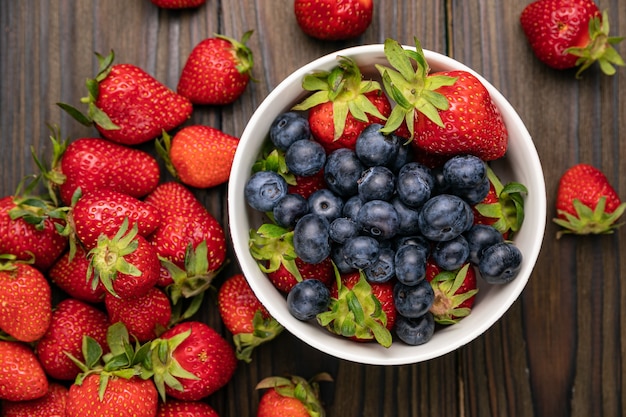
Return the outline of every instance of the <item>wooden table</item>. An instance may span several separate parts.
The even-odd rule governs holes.
[[[346,42],[320,42],[304,36],[295,22],[292,1],[210,0],[197,10],[177,11],[158,10],[149,0],[53,0],[1,0],[0,5],[0,195],[12,194],[20,178],[36,171],[29,152],[32,144],[41,156],[51,153],[47,123],[58,123],[65,137],[95,136],[95,130],[77,124],[55,106],[55,102],[77,103],[85,93],[83,80],[94,75],[97,67],[93,53],[115,50],[118,62],[135,63],[174,89],[187,55],[198,42],[217,33],[239,38],[248,28],[255,31],[250,43],[255,55],[255,82],[235,104],[223,107],[197,107],[191,121],[216,127],[238,137],[258,104],[291,71],[319,56],[351,45],[383,42],[387,36],[411,45],[417,36],[425,48],[444,53],[468,64],[492,82],[517,109],[534,139],[543,165],[548,195],[548,221],[554,216],[554,202],[558,179],[568,166],[585,161],[603,169],[622,197],[626,197],[626,69],[622,67],[614,77],[602,76],[596,67],[578,81],[572,71],[560,72],[547,68],[534,57],[519,26],[519,15],[529,0],[376,1],[373,24],[362,37]],[[336,382],[321,386],[329,417],[382,416],[546,416],[617,416],[626,414],[626,306],[626,285],[620,281],[626,270],[625,248],[626,228],[610,236],[555,238],[556,226],[549,221],[541,254],[528,286],[507,314],[481,337],[457,351],[425,363],[394,367],[366,366],[339,360],[313,350],[288,333],[258,349],[251,364],[240,363],[232,382],[206,400],[223,416],[255,416],[260,393],[254,391],[255,383],[266,376],[289,373],[309,377],[322,370],[331,373]],[[226,186],[197,193],[227,228]],[[609,7],[613,34],[626,34],[626,1],[598,0],[601,10]],[[201,317],[229,337],[221,325],[214,304],[207,302]],[[626,57],[626,43],[616,47]],[[237,271],[235,261],[225,275]]]

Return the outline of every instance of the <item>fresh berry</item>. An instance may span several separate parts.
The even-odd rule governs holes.
[[[382,77],[386,92],[392,97],[403,97],[390,115],[382,132],[392,133],[404,123],[409,127],[410,138],[416,147],[431,153],[442,155],[473,154],[486,161],[500,158],[506,153],[508,142],[508,133],[502,117],[485,86],[472,74],[466,71],[444,71],[430,74],[421,46],[417,43],[415,52],[406,50],[396,41],[389,39],[385,41],[385,54],[394,68],[377,65]],[[415,72],[404,70],[413,67],[412,59],[416,64]]]
[[[177,91],[180,95],[188,98],[193,104],[208,105],[223,105],[232,103],[243,94],[249,82],[253,65],[253,53],[246,44],[253,32],[248,30],[240,41],[221,35],[205,39],[196,45],[191,52],[184,66],[178,82]]]
[[[419,219],[419,226],[422,233],[426,238],[435,241],[442,241],[449,240],[468,230],[473,225],[473,213],[470,205],[459,197],[447,194],[441,194],[431,198],[425,203],[420,212]]]
[[[297,223],[293,231],[293,247],[297,256],[307,263],[316,264],[326,259],[330,254],[331,247],[330,243],[329,230],[330,224],[326,217],[318,214],[310,213],[301,218]]]
[[[365,165],[370,167],[375,166],[379,166],[392,167],[394,164],[402,145],[400,138],[393,134],[385,134],[381,131],[383,125],[375,123],[366,127],[360,134],[357,139],[355,147],[355,151],[360,161]]]
[[[396,250],[394,258],[394,265],[397,280],[405,285],[412,286],[417,284],[425,279],[427,261],[430,253],[430,247],[428,242],[418,242],[407,244],[401,244]]]
[[[27,342],[34,342],[42,337],[50,324],[52,313],[52,291],[49,283],[42,273],[30,264],[18,261],[14,261],[13,257],[9,257],[0,263],[0,329],[18,341]]]
[[[504,238],[500,232],[491,225],[479,224],[474,224],[464,235],[468,243],[469,253],[468,259],[473,265],[477,266],[479,263],[482,256],[482,252],[488,247],[500,242],[504,241]]]
[[[90,261],[87,256],[87,252],[79,245],[73,254],[68,251],[61,256],[49,270],[47,274],[51,281],[55,285],[73,298],[93,304],[102,302],[106,291],[100,282],[94,288],[88,274]]]
[[[234,350],[222,336],[206,324],[198,321],[184,321],[169,329],[152,342],[152,359],[151,363],[154,371],[154,381],[163,399],[165,395],[176,399],[193,401],[201,399],[213,393],[228,383],[232,377],[237,365],[237,360]]]
[[[330,293],[328,287],[322,282],[316,279],[308,279],[297,283],[289,292],[287,296],[287,307],[292,316],[300,320],[304,321],[313,319],[319,314],[327,310],[330,304]]]
[[[408,318],[400,315],[397,320],[395,331],[396,334],[400,340],[409,345],[414,346],[421,345],[431,340],[434,334],[435,328],[435,323],[433,313],[427,312],[418,318]]]
[[[538,59],[550,67],[561,70],[578,67],[577,77],[597,60],[602,71],[608,75],[615,74],[615,66],[623,66],[624,62],[612,45],[623,39],[609,36],[608,12],[601,13],[593,0],[577,0],[573,1],[557,0],[537,0],[527,5],[523,10],[520,16],[521,26],[534,53]]]
[[[461,319],[469,315],[474,304],[476,295],[478,291],[475,269],[470,264],[466,264],[459,269],[452,271],[442,271],[438,269],[433,276],[427,278],[434,291],[434,300],[429,310],[434,316],[435,321],[439,324],[447,325],[456,323]]]
[[[377,256],[372,264],[367,268],[364,271],[367,281],[371,283],[380,283],[387,282],[393,278],[396,274],[395,267],[395,251],[388,247],[382,247],[379,251]]]
[[[294,261],[296,270],[299,277],[298,279],[283,263],[275,270],[267,273],[268,278],[276,288],[284,293],[288,293],[298,281],[309,279],[317,279],[325,283],[325,285],[329,285],[334,277],[334,271],[330,256],[317,264],[306,263],[300,258],[296,257]]]
[[[154,339],[168,327],[172,314],[170,301],[166,293],[162,289],[155,287],[151,287],[146,294],[133,297],[119,298],[107,292],[104,300],[107,313],[112,324],[119,322],[123,323],[132,337],[136,338],[138,342],[143,343]]]
[[[311,194],[308,199],[308,213],[324,217],[329,223],[341,216],[343,208],[343,199],[328,189],[322,189]]]
[[[0,400],[17,401],[26,401],[44,397],[48,391],[49,385],[48,380],[36,356],[31,347],[21,342],[0,340]]]
[[[298,176],[311,176],[316,174],[323,168],[326,161],[326,154],[324,148],[316,141],[306,139],[295,141],[286,151],[285,156],[285,163],[290,172]]]
[[[397,212],[393,205],[386,201],[375,199],[364,203],[356,218],[357,227],[359,231],[376,239],[382,241],[391,239],[398,233],[400,220]]]
[[[132,64],[113,64],[115,55],[112,51],[107,57],[97,54],[99,62],[99,71],[95,78],[87,81],[88,96],[84,101],[89,105],[87,116],[67,104],[59,103],[59,105],[78,121],[87,125],[94,125],[105,138],[117,143],[128,145],[135,145],[149,141],[161,135],[163,131],[170,131],[183,123],[191,116],[192,104],[187,98],[173,91],[142,69]]]
[[[333,242],[343,244],[350,238],[357,236],[359,233],[358,227],[356,221],[350,218],[346,217],[338,217],[330,223],[329,230],[329,236]]]
[[[319,382],[326,381],[332,381],[332,377],[326,373],[320,373],[313,377],[308,381],[301,377],[295,375],[278,377],[276,376],[268,377],[260,381],[255,388],[259,390],[266,390],[261,397],[257,411],[257,417],[299,417],[324,416],[325,412],[320,397]]]
[[[269,138],[276,148],[280,150],[285,151],[294,143],[297,141],[311,138],[311,134],[308,119],[298,112],[289,111],[281,114],[275,118],[270,127]]]
[[[433,173],[429,168],[418,162],[410,162],[401,167],[398,173],[396,185],[397,195],[401,202],[410,208],[419,209],[431,197],[435,185]]]
[[[358,235],[347,240],[343,245],[342,253],[347,264],[354,269],[365,269],[371,266],[377,257],[380,249],[380,242],[371,236]]]
[[[48,392],[42,397],[36,399],[23,401],[3,401],[0,405],[3,417],[65,417],[67,400],[69,391],[64,385],[56,382],[49,382],[48,387]]]
[[[198,7],[206,3],[206,0],[151,0],[153,4],[160,8],[169,9],[174,9],[193,8]]]
[[[198,188],[210,188],[225,183],[229,177],[235,152],[239,143],[239,139],[210,126],[200,125],[191,125],[181,129],[172,138],[166,133],[156,142],[158,152],[165,161],[167,168],[173,176],[188,186]]]
[[[259,211],[267,212],[272,211],[277,202],[287,193],[287,184],[283,177],[277,173],[272,171],[259,171],[251,176],[248,180],[245,187],[245,195],[247,203],[253,208]]]
[[[136,198],[142,198],[156,187],[160,179],[160,169],[156,158],[143,150],[118,144],[105,139],[95,138],[79,138],[67,144],[52,136],[54,155],[50,170],[40,165],[44,176],[53,188],[57,188],[61,201],[67,206],[71,206],[74,195],[78,188],[85,194],[105,188],[124,193]]]
[[[280,226],[290,228],[294,227],[298,220],[303,216],[309,212],[309,206],[307,200],[299,194],[293,193],[288,193],[279,200],[277,202],[272,211],[275,223]]]
[[[394,285],[393,297],[395,305],[399,315],[408,318],[417,318],[423,316],[432,307],[434,300],[434,292],[429,282],[425,280],[421,280],[420,282],[414,285],[408,285],[398,282]]]
[[[43,337],[39,340],[36,346],[36,354],[46,373],[50,377],[58,380],[73,381],[82,370],[67,356],[67,352],[75,357],[81,357],[83,337],[89,336],[99,343],[104,351],[107,345],[106,336],[109,325],[109,318],[104,312],[87,303],[71,298],[66,298],[57,304],[53,312],[50,325]]]
[[[312,176],[303,177],[301,176],[294,176],[293,183],[288,183],[288,193],[298,194],[306,199],[312,194],[316,191],[327,187],[324,178],[324,172],[323,170]]]
[[[357,182],[357,188],[359,197],[364,201],[377,200],[389,201],[393,197],[395,190],[396,177],[391,170],[383,166],[373,166],[366,169],[362,172],[361,176]]]
[[[242,274],[236,274],[224,281],[218,290],[218,308],[223,323],[233,336],[237,359],[250,362],[253,350],[260,345],[268,342],[278,336],[284,329],[268,312],[258,299]]]
[[[344,147],[354,149],[359,135],[367,125],[374,123],[383,123],[391,111],[391,105],[386,95],[382,92],[378,83],[370,80],[362,80],[360,69],[352,58],[342,57],[338,65],[329,72],[320,72],[305,76],[303,80],[303,88],[314,93],[293,108],[295,110],[309,110],[308,116],[309,124],[313,137],[329,152]]]
[[[511,242],[507,241],[505,242],[497,243],[484,249],[478,267],[482,278],[490,284],[504,284],[509,282],[516,278],[521,268],[523,257],[521,251]]]
[[[373,0],[351,0],[340,3],[330,0],[318,0],[312,1],[296,0],[293,5],[297,23],[304,33],[312,37],[323,40],[344,40],[354,38],[363,34],[371,24],[373,13]]]
[[[431,255],[438,266],[447,271],[456,270],[466,263],[469,257],[470,251],[469,245],[467,239],[461,234],[452,239],[445,241],[437,242],[432,249]]]
[[[159,403],[157,413],[155,417],[220,417],[217,413],[210,405],[203,401],[184,401],[172,399],[167,399],[167,401]]]
[[[152,417],[156,415],[158,396],[154,383],[151,379],[143,379],[138,376],[133,376],[129,378],[125,378],[118,376],[108,376],[104,387],[102,386],[101,375],[94,373],[88,375],[78,383],[70,385],[67,409],[67,417],[118,417],[124,415],[130,415],[138,417]]]
[[[347,198],[358,194],[358,181],[362,174],[365,168],[356,154],[353,150],[345,148],[341,148],[331,152],[328,156],[324,171],[324,179],[329,189],[341,196]]]
[[[557,192],[556,203],[557,218],[553,221],[563,229],[558,232],[557,237],[569,233],[582,235],[589,234],[600,234],[611,233],[621,225],[618,221],[626,209],[626,203],[622,203],[617,193],[601,170],[589,164],[581,163],[573,166],[566,170],[560,179]]]

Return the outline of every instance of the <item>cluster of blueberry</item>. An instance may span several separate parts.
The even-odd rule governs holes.
[[[248,204],[258,210],[272,213],[273,220],[280,226],[294,229],[293,241],[295,252],[303,261],[316,264],[330,256],[340,272],[363,271],[368,281],[374,283],[386,282],[395,277],[394,301],[399,315],[395,330],[400,339],[410,344],[421,344],[428,340],[434,330],[433,316],[428,311],[434,299],[433,288],[425,279],[427,262],[430,257],[442,270],[453,271],[470,262],[478,267],[482,277],[489,283],[504,283],[514,279],[521,266],[521,252],[498,231],[491,226],[475,224],[472,206],[484,200],[490,188],[486,163],[473,155],[452,156],[441,168],[431,169],[413,159],[410,146],[404,145],[404,139],[380,132],[381,125],[371,124],[359,135],[354,149],[342,148],[327,154],[322,146],[310,138],[307,119],[298,113],[288,112],[279,116],[272,125],[270,138],[275,147],[285,153],[285,163],[290,173],[300,176],[310,176],[323,172],[326,187],[316,191],[306,199],[298,194],[288,192],[287,182],[280,174],[272,171],[260,171],[252,175],[246,185],[245,194]],[[301,287],[294,310],[303,311],[302,305],[311,306],[311,311],[305,311],[299,318],[311,318],[325,305],[318,295]]]

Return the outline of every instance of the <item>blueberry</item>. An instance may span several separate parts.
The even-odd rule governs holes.
[[[419,220],[419,224],[420,230],[425,237],[434,241],[443,241],[452,239],[469,229],[473,223],[473,213],[470,205],[458,196],[447,194],[442,194],[433,197],[426,202],[420,211]]]
[[[356,222],[359,230],[370,236],[380,240],[384,240],[389,239],[396,235],[399,225],[399,220],[397,212],[392,204],[381,200],[374,200],[364,203],[357,215]]]
[[[330,227],[329,231],[331,240],[338,243],[343,244],[348,239],[354,237],[358,235],[358,230],[357,223],[353,220],[349,218],[345,217],[339,217],[334,220],[330,223]]]
[[[400,282],[407,285],[416,285],[425,279],[427,261],[429,253],[429,248],[425,246],[413,244],[406,244],[399,247],[396,251],[394,261],[397,279]]]
[[[398,215],[399,222],[397,234],[402,235],[413,235],[419,233],[419,226],[418,221],[419,215],[419,211],[410,207],[405,204],[397,197],[394,197],[391,202]]]
[[[434,301],[434,291],[431,285],[428,281],[424,280],[415,285],[406,285],[400,282],[394,284],[393,296],[395,305],[399,315],[409,318],[415,318],[420,317],[427,313]]]
[[[420,163],[414,162],[409,162],[402,167],[398,173],[396,183],[396,190],[399,197],[403,203],[410,207],[417,208],[421,207],[430,197],[434,186],[434,179],[430,169]]]
[[[375,200],[390,200],[394,193],[395,187],[395,177],[391,170],[383,166],[375,166],[366,169],[362,174],[357,183],[358,194],[363,201]]]
[[[417,318],[407,318],[399,315],[396,320],[395,329],[396,334],[400,340],[409,345],[415,346],[423,344],[429,341],[433,336],[435,329],[435,323],[433,314],[429,312]]]
[[[437,167],[432,169],[431,168],[431,172],[434,180],[434,187],[431,196],[439,194],[448,193],[450,188],[446,181],[441,167]]]
[[[364,270],[367,281],[374,283],[381,283],[389,281],[395,274],[395,270],[394,261],[395,253],[393,249],[387,247],[380,249],[377,257],[371,265]]]
[[[367,236],[357,236],[347,240],[343,246],[343,255],[348,265],[355,269],[365,269],[372,265],[377,257],[380,249],[379,242],[374,238]]]
[[[456,155],[445,162],[442,169],[445,180],[449,187],[453,188],[466,189],[475,187],[481,184],[487,176],[487,166],[483,160],[473,155]]]
[[[364,167],[356,155],[354,151],[346,148],[341,148],[334,151],[327,156],[326,163],[324,169],[324,178],[328,188],[337,194],[345,198],[355,195],[358,193],[357,182],[360,177]]]
[[[285,163],[290,172],[296,175],[303,176],[311,176],[318,173],[324,167],[326,160],[326,154],[324,149],[320,143],[307,139],[295,141],[285,152]]]
[[[272,171],[260,171],[253,174],[247,181],[244,192],[246,200],[251,207],[257,210],[264,212],[272,211],[278,201],[288,193],[288,186],[284,178],[277,173]]]
[[[398,173],[401,168],[408,162],[412,159],[412,146],[409,145],[403,142],[403,138],[399,138],[400,144],[398,148],[398,152],[395,159],[388,166],[394,173]]]
[[[295,284],[289,292],[287,296],[287,306],[289,311],[296,319],[304,321],[314,319],[318,314],[327,310],[330,304],[330,291],[320,280],[314,279],[306,279]]]
[[[338,196],[328,189],[320,189],[311,194],[308,199],[309,212],[317,214],[326,217],[329,222],[331,222],[342,215],[343,205],[343,200]]]
[[[358,213],[364,202],[358,195],[355,195],[346,200],[342,212],[343,216],[348,218],[355,219],[357,218]]]
[[[491,186],[491,184],[488,178],[484,178],[486,179],[480,184],[474,187],[465,189],[451,189],[451,193],[452,193],[462,198],[466,201],[472,206],[477,204],[483,201],[488,194]]]
[[[441,268],[448,271],[452,271],[457,269],[464,265],[468,259],[470,250],[467,241],[463,235],[460,235],[450,240],[438,242],[433,249],[432,256],[435,263]]]
[[[288,193],[277,202],[273,209],[273,214],[275,222],[280,226],[285,227],[292,228],[301,217],[308,213],[309,209],[307,200],[299,194]]]
[[[400,248],[401,246],[408,245],[417,245],[428,253],[429,253],[430,244],[426,238],[420,235],[416,234],[414,235],[397,237],[394,242],[396,249]]]
[[[478,265],[480,274],[485,281],[491,284],[503,284],[512,281],[517,275],[521,269],[522,257],[521,251],[511,242],[504,241],[488,247],[484,249]]]
[[[343,244],[334,244],[332,246],[331,255],[330,255],[333,262],[337,268],[340,273],[348,273],[356,270],[350,265],[349,265],[344,255],[343,248]]]
[[[329,221],[324,217],[316,214],[310,213],[303,216],[296,224],[294,228],[293,243],[296,254],[306,263],[315,264],[319,263],[329,256],[331,249],[329,233]]]
[[[469,260],[473,265],[478,265],[484,249],[497,243],[503,242],[504,239],[501,233],[491,225],[475,224],[464,234],[469,246]]]
[[[285,151],[296,141],[310,138],[310,127],[307,118],[295,112],[288,112],[280,115],[274,120],[270,128],[269,138],[275,146],[277,148]]]
[[[393,163],[397,156],[400,145],[400,141],[398,137],[392,134],[384,134],[379,130],[384,127],[380,124],[375,123],[368,126],[361,132],[356,141],[355,148],[355,152],[364,165],[369,166],[387,166]]]

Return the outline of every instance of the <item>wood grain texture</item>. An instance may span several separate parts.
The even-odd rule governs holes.
[[[174,89],[187,55],[199,41],[216,33],[239,38],[246,30],[255,30],[249,44],[255,55],[254,75],[257,80],[235,104],[222,107],[197,107],[192,122],[211,125],[238,137],[258,104],[293,70],[317,57],[348,46],[383,42],[387,36],[409,45],[416,36],[425,48],[458,58],[482,74],[504,94],[519,113],[533,137],[543,165],[548,197],[548,221],[554,216],[554,198],[559,178],[566,168],[578,162],[588,162],[602,169],[621,196],[626,197],[626,68],[613,77],[601,76],[595,67],[577,81],[572,71],[552,71],[535,59],[519,27],[519,15],[529,0],[376,1],[373,24],[361,38],[343,42],[320,42],[307,37],[298,29],[289,0],[210,0],[197,10],[161,11],[148,0],[40,0],[2,1],[0,10],[0,195],[12,194],[21,178],[35,171],[29,147],[45,158],[51,153],[47,123],[59,124],[65,137],[95,136],[95,130],[78,125],[56,107],[58,101],[76,104],[85,93],[84,81],[98,69],[94,53],[115,50],[118,62],[129,62],[141,67]],[[321,386],[329,417],[471,416],[548,417],[626,416],[626,285],[620,280],[626,275],[625,244],[626,227],[613,235],[587,238],[565,237],[556,241],[556,227],[549,221],[537,266],[522,296],[498,323],[475,341],[443,357],[415,365],[386,367],[362,365],[339,360],[314,350],[287,333],[273,343],[258,348],[250,365],[240,364],[232,382],[206,400],[223,416],[254,417],[260,394],[253,387],[263,377],[288,373],[309,376],[327,370],[336,380]],[[210,211],[227,227],[226,186],[197,192]],[[597,0],[600,9],[609,8],[613,34],[626,34],[626,2],[619,0]],[[227,336],[212,300],[207,300],[200,317]],[[238,271],[231,250],[232,261],[224,275]],[[616,49],[626,56],[626,47],[621,43]]]

